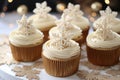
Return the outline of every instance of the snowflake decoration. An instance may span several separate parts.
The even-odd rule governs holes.
[[[109,76],[101,75],[98,73],[100,72],[94,71],[88,74],[87,75],[85,79],[86,80],[109,80],[110,79]]]
[[[7,44],[3,44],[5,45],[0,46],[0,51],[3,51],[1,52],[0,53],[0,65],[5,64],[11,65],[12,64],[17,64],[18,62],[14,60],[11,53],[10,48]]]
[[[40,69],[41,69],[45,68],[43,66],[43,62],[41,61],[37,61],[35,62],[31,65],[27,66],[28,65],[23,65],[23,67],[17,66],[16,66],[11,70],[15,72],[16,72],[16,76],[17,76],[21,77],[26,76],[27,79],[31,80],[36,79],[34,80],[39,80],[39,78],[38,74],[40,73]]]
[[[107,73],[112,75],[113,76],[119,75],[120,77],[120,71],[118,70],[110,70],[105,73]]]
[[[57,23],[57,27],[59,30],[59,34],[58,35],[59,37],[56,42],[56,40],[54,41],[52,41],[54,42],[50,44],[56,46],[59,46],[60,51],[61,50],[67,47],[73,46],[71,45],[69,39],[70,41],[72,34],[73,36],[73,33],[69,33],[67,32],[71,29],[74,29],[73,25],[69,22],[69,19],[67,19],[64,17],[62,18],[58,21],[55,23]],[[56,35],[58,34],[53,34]]]
[[[30,20],[28,21],[26,16],[24,14],[21,19],[22,20],[18,20],[17,22],[19,27],[18,26],[18,30],[22,33],[21,34],[29,35],[35,33],[35,28],[31,25],[32,21]]]
[[[118,13],[116,12],[112,12],[111,8],[108,6],[107,7],[105,11],[103,10],[100,11],[101,16],[105,17],[104,16],[107,18],[109,18],[109,22],[114,18],[116,17]]]
[[[77,73],[77,75],[79,78],[84,80],[85,78],[88,73],[88,72],[83,70],[79,70]]]
[[[60,19],[61,20],[56,21],[57,26],[60,31],[60,32],[67,31],[74,28],[73,27],[73,26],[70,22],[71,19],[70,18],[66,18],[64,17]]]
[[[69,3],[67,9],[64,10],[64,14],[72,16],[79,16],[83,15],[83,13],[80,9],[80,5],[74,5],[71,3]]]
[[[87,61],[81,61],[80,64],[84,65],[82,66],[86,66],[90,69],[99,70],[104,70],[108,68],[109,67],[99,66],[94,65]]]
[[[115,38],[115,36],[114,36],[110,27],[108,24],[109,23],[109,19],[105,17],[101,22],[102,23],[97,24],[98,28],[96,31],[97,32],[99,36],[96,36],[101,40],[105,40],[103,41],[110,40],[111,40]]]
[[[36,14],[39,14],[40,17],[46,17],[46,16],[51,10],[51,8],[49,7],[47,7],[47,2],[45,0],[44,2],[40,4],[41,3],[36,3],[36,8],[32,11]]]

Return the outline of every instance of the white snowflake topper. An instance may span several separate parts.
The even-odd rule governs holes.
[[[51,8],[49,7],[47,7],[47,2],[45,0],[44,2],[40,4],[41,3],[36,3],[36,8],[32,11],[36,14],[39,14],[39,16],[44,17],[51,11]]]
[[[114,38],[114,34],[113,36],[110,26],[108,24],[108,18],[104,18],[103,22],[102,20],[100,24],[98,24],[98,28],[97,31],[99,36],[97,37],[100,39],[106,41],[106,40],[110,40]]]
[[[108,5],[106,9],[107,10],[101,10],[100,12],[101,16],[105,16],[111,18],[112,19],[116,17],[118,13],[111,10],[111,9]]]
[[[69,3],[67,9],[64,10],[64,14],[69,15],[79,16],[83,15],[83,13],[80,9],[80,5],[74,5],[71,3]]]
[[[31,26],[33,25],[31,25],[32,21],[30,20],[28,21],[26,16],[24,14],[21,19],[22,20],[18,20],[17,22],[19,27],[18,28],[21,33],[27,35],[33,34],[35,32],[35,28]]]
[[[67,19],[65,17],[61,18],[59,21],[55,22],[57,23],[57,26],[59,30],[59,35],[58,33],[59,37],[58,40],[60,41],[55,40],[55,42],[54,40],[52,44],[51,42],[51,45],[56,46],[59,48],[57,49],[63,50],[64,48],[72,46],[69,41],[70,40],[72,35],[74,34],[72,33],[66,32],[70,29],[73,28],[69,21],[69,19]],[[56,33],[55,35],[57,35]]]
[[[57,21],[56,22],[57,25],[60,30],[64,31],[68,31],[69,29],[73,29],[73,25],[70,23],[72,19],[71,17],[67,16],[68,15],[63,13],[61,19]]]

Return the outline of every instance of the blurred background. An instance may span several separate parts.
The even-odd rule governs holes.
[[[80,4],[81,5],[81,9],[87,13],[90,13],[92,11],[99,11],[101,9],[105,9],[108,4],[112,9],[113,10],[118,11],[119,13],[120,9],[120,5],[119,7],[120,1],[120,0],[46,0],[48,4],[48,6],[49,6],[52,8],[52,12],[60,12],[60,10],[62,10],[66,7],[69,2],[76,4]],[[21,5],[25,5],[27,7],[28,11],[29,12],[33,12],[31,11],[35,8],[35,4],[36,2],[40,2],[40,3],[44,1],[45,0],[0,0],[0,12],[7,12],[16,11],[18,7],[19,8]]]
[[[35,3],[37,2],[40,3],[44,1],[47,1],[49,7],[50,6],[52,9],[51,13],[55,15],[59,18],[62,12],[67,6],[69,2],[73,3],[74,4],[80,4],[82,12],[83,10],[85,14],[83,15],[86,16],[88,18],[91,23],[91,27],[92,26],[92,22],[94,22],[99,16],[99,11],[102,10],[106,10],[104,9],[108,6],[110,6],[110,8],[114,11],[120,12],[120,0],[0,0],[0,35],[1,33],[5,33],[9,34],[9,32],[15,28],[16,26],[17,28],[16,20],[20,19],[21,17],[21,15],[26,14],[28,16],[32,15],[34,13],[32,12],[35,7]],[[119,13],[117,17],[120,18],[120,14]]]

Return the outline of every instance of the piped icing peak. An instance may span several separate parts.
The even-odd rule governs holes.
[[[44,2],[40,4],[41,3],[36,3],[36,7],[33,11],[34,13],[39,15],[41,17],[46,17],[47,15],[51,10],[51,8],[47,6],[47,2],[45,0]]]
[[[18,25],[18,29],[20,32],[20,34],[29,35],[33,34],[37,31],[35,29],[31,24],[32,21],[30,20],[28,21],[26,16],[24,14],[21,19],[22,20],[19,20],[17,21]]]
[[[102,20],[100,24],[97,24],[98,29],[96,31],[97,35],[98,34],[97,38],[104,41],[111,40],[115,38],[115,36],[114,36],[112,31],[110,27],[109,25],[108,27],[108,19],[106,18],[104,18],[103,22]]]
[[[106,10],[102,10],[100,11],[100,15],[103,16],[110,18],[111,18],[111,19],[116,17],[118,13],[114,11],[113,12],[109,6],[107,6]]]
[[[83,15],[83,13],[80,9],[80,5],[74,5],[71,3],[69,3],[67,9],[64,10],[64,14],[67,14],[68,16],[68,14],[72,16],[79,16]]]

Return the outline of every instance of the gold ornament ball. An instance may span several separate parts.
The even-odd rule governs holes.
[[[21,15],[26,14],[28,11],[28,9],[26,5],[20,5],[17,9],[17,13]]]
[[[101,9],[102,9],[102,4],[99,2],[95,2],[91,4],[91,6],[92,10],[97,12],[98,11]]]
[[[63,11],[66,7],[67,6],[63,3],[58,3],[56,7],[56,8],[59,12],[63,12]]]

